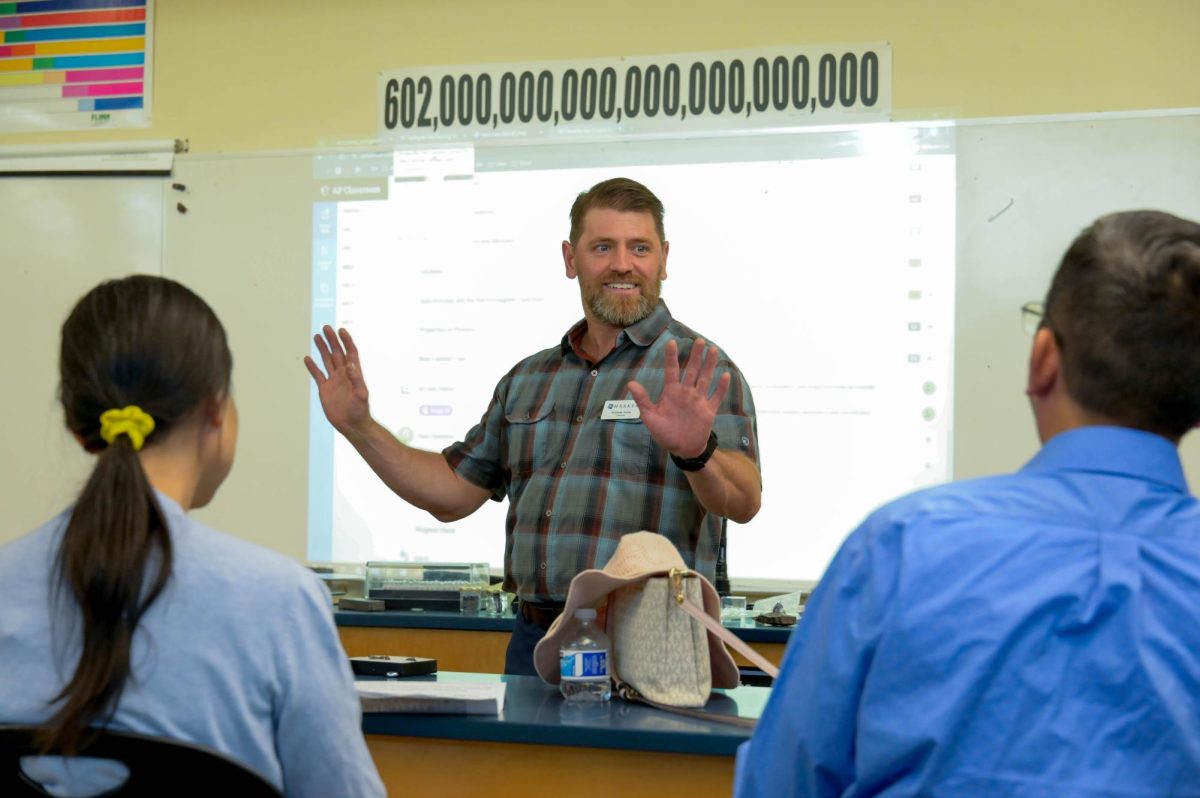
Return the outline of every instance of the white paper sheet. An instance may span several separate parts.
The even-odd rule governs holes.
[[[363,711],[367,713],[476,714],[485,715],[498,715],[503,706],[506,687],[505,683],[481,684],[390,680],[386,681],[360,681],[355,683]]]

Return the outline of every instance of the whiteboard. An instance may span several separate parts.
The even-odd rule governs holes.
[[[1026,301],[1043,299],[1051,278],[1070,241],[1098,216],[1115,211],[1144,208],[1168,211],[1187,218],[1200,219],[1200,114],[1192,113],[961,125],[958,132],[958,260],[956,339],[955,475],[957,479],[1018,469],[1037,449],[1038,443],[1024,389],[1029,338],[1021,328],[1019,308]],[[1200,484],[1200,435],[1185,438],[1181,449],[1194,491]]]
[[[162,263],[164,178],[160,177],[126,176],[88,177],[66,175],[46,177],[0,177],[0,229],[7,343],[2,360],[7,383],[0,399],[0,414],[5,419],[0,461],[0,542],[17,537],[66,507],[74,498],[90,470],[91,460],[64,431],[62,410],[57,401],[59,330],[69,311],[84,292],[102,280],[137,272],[160,273]]]
[[[312,152],[180,156],[167,184],[149,177],[137,188],[128,178],[68,179],[5,180],[0,186],[0,234],[17,253],[5,262],[6,283],[19,289],[11,335],[21,338],[5,357],[6,372],[22,384],[0,399],[5,417],[28,420],[5,440],[0,499],[4,520],[0,540],[18,536],[68,503],[88,462],[61,433],[61,414],[54,402],[57,329],[72,301],[102,276],[156,270],[189,284],[210,302],[227,325],[234,354],[234,388],[241,412],[241,439],[233,473],[211,507],[196,513],[201,520],[301,559],[305,552],[309,378],[301,363],[310,341]],[[955,415],[952,471],[958,478],[1013,470],[1030,457],[1038,444],[1023,390],[1028,337],[1021,329],[1019,306],[1042,295],[1067,243],[1094,217],[1115,210],[1150,207],[1200,219],[1200,113],[975,122],[957,126],[958,207]],[[1187,439],[1182,447],[1187,474],[1200,479],[1200,443]],[[786,486],[764,493],[763,502],[788,501]],[[25,210],[33,202],[62,211],[54,217]]]

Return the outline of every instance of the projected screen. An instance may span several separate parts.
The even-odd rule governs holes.
[[[566,278],[560,250],[574,196],[600,180],[620,175],[642,181],[663,200],[670,253],[663,297],[675,317],[720,345],[743,371],[757,406],[763,496],[761,512],[747,525],[728,524],[728,565],[732,580],[817,580],[843,538],[875,506],[910,490],[947,480],[950,474],[955,252],[955,167],[952,129],[877,125],[848,130],[672,141],[431,149],[325,159],[315,169],[325,200],[313,206],[313,325],[345,326],[359,343],[374,416],[405,443],[435,452],[460,439],[479,421],[501,376],[526,355],[553,346],[582,315],[578,284]],[[309,559],[319,561],[411,560],[503,563],[505,503],[490,502],[462,522],[441,523],[397,498],[325,421],[314,391],[311,399]]]

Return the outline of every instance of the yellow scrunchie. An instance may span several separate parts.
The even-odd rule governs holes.
[[[155,423],[153,418],[139,407],[134,405],[130,405],[120,409],[111,409],[103,413],[100,417],[101,428],[100,432],[101,436],[108,444],[112,444],[116,437],[125,433],[130,439],[134,451],[138,451],[142,448],[145,438],[155,429]]]

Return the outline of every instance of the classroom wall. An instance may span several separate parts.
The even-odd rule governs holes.
[[[758,47],[772,45],[889,41],[893,49],[894,117],[898,120],[1018,116],[1200,106],[1200,49],[1194,45],[1200,7],[1194,0],[1014,0],[1000,5],[969,0],[847,0],[755,0],[737,5],[721,0],[610,0],[604,4],[531,0],[159,0],[155,7],[153,126],[146,130],[0,136],[0,145],[56,141],[186,137],[196,153],[306,148],[338,141],[371,139],[377,134],[376,73],[407,66],[585,58]]]
[[[11,231],[2,266],[11,293],[10,332],[17,340],[3,360],[11,384],[0,410],[14,422],[1,451],[0,542],[18,536],[68,503],[91,464],[63,431],[54,398],[57,329],[73,300],[102,277],[162,269],[199,290],[226,321],[235,348],[235,383],[243,420],[240,464],[203,520],[303,559],[308,379],[300,360],[307,348],[307,254],[278,229],[286,215],[257,192],[238,190],[260,171],[276,194],[306,202],[305,171],[276,169],[264,153],[374,138],[377,71],[424,64],[468,64],[885,40],[892,44],[894,117],[899,120],[1006,117],[1200,107],[1200,50],[1192,42],[1200,13],[1198,2],[1012,2],[1002,7],[969,1],[755,2],[610,2],[600,6],[523,0],[349,3],[269,0],[161,0],[156,5],[153,126],[147,129],[0,137],[0,145],[73,141],[187,138],[193,161],[180,161],[176,176],[192,186],[189,215],[175,214],[173,193],[154,178],[132,187],[127,178],[58,178],[31,184],[0,178],[0,203]],[[1010,137],[1024,161],[1009,185],[960,183],[960,192],[978,211],[965,221],[977,251],[1028,258],[1016,280],[1002,262],[960,257],[960,307],[987,309],[959,316],[959,404],[975,411],[960,421],[954,473],[963,476],[1015,467],[1037,446],[1020,391],[1023,357],[1018,340],[1009,362],[970,356],[986,347],[1022,300],[1037,298],[1065,241],[1058,230],[1038,230],[1036,220],[1063,213],[1061,202],[1036,190],[1051,176],[1072,187],[1096,179],[1089,201],[1078,206],[1079,225],[1104,209],[1104,170],[1081,176],[1069,126]],[[222,218],[238,258],[206,265],[181,256],[188,248],[221,247],[203,231]],[[1164,184],[1174,174],[1171,164],[1153,162],[1153,147],[1180,152],[1196,126],[1162,125],[1146,163]],[[964,128],[960,173],[972,175],[999,168],[990,158],[996,147],[970,149],[977,133]],[[144,232],[127,262],[113,255],[112,229]],[[60,236],[49,242],[19,238],[54,213],[63,220]],[[998,225],[982,223],[1013,196],[1019,203]],[[160,263],[159,244],[174,249],[174,266]],[[979,423],[978,415],[993,416],[1008,435]],[[1121,132],[1111,145],[1138,139]]]

